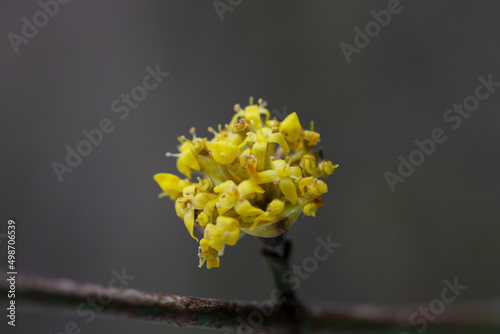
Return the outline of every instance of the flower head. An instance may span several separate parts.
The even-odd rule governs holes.
[[[192,140],[180,137],[179,153],[166,155],[176,157],[178,170],[188,178],[183,179],[173,174],[160,173],[153,177],[163,191],[159,197],[167,196],[174,200],[176,213],[183,221],[192,238],[199,242],[199,266],[206,264],[208,268],[218,267],[226,245],[234,246],[242,235],[247,234],[268,238],[282,235],[294,224],[301,212],[310,216],[315,216],[317,209],[323,205],[321,196],[329,190],[324,180],[328,176],[339,166],[322,159],[321,151],[313,149],[319,141],[320,134],[315,132],[312,124],[310,130],[304,130],[296,113],[291,114],[281,122],[271,118],[264,101],[260,100],[258,105],[254,105],[251,98],[250,105],[242,109],[239,105],[235,105],[235,113],[230,122],[223,127],[219,125],[218,131],[208,128],[213,135],[212,139],[196,137],[194,129],[190,131],[193,136]],[[192,171],[201,174],[196,183],[191,181]],[[195,227],[202,232],[203,237],[200,241],[195,235]]]

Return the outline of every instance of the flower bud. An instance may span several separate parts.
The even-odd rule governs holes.
[[[279,132],[282,133],[285,138],[288,142],[293,142],[297,141],[300,137],[302,130],[302,128],[297,115],[295,112],[285,118],[281,123],[279,127]]]
[[[307,130],[305,131],[304,132],[304,139],[309,142],[308,143],[309,146],[314,146],[318,143],[320,136],[320,134],[314,131],[311,131]]]
[[[316,160],[314,157],[314,156],[308,154],[303,157],[300,162],[300,165],[305,172],[310,175],[315,175],[316,173],[317,166],[316,164]]]
[[[322,173],[323,173],[326,175],[331,175],[334,171],[334,170],[340,166],[338,164],[334,165],[333,165],[331,161],[322,161],[319,166]]]
[[[213,157],[215,161],[221,164],[228,164],[234,161],[238,155],[239,150],[237,146],[232,143],[225,141],[218,141],[212,144],[212,151]]]

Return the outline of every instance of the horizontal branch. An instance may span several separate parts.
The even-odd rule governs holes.
[[[396,332],[406,330],[413,333],[422,326],[411,326],[408,320],[411,314],[418,311],[418,306],[391,307],[385,306],[337,304],[332,303],[303,306],[292,300],[288,300],[281,304],[262,303],[243,301],[231,301],[142,292],[132,289],[120,289],[65,279],[44,278],[40,276],[18,274],[16,278],[16,305],[32,302],[41,303],[45,306],[62,306],[75,310],[81,308],[90,307],[88,300],[93,299],[98,306],[99,314],[180,326],[220,329],[230,331],[237,330],[239,326],[242,333],[250,332],[248,326],[255,332],[284,333],[324,332],[353,333]],[[444,312],[428,323],[428,328],[434,328],[433,332],[452,333],[500,333],[500,302],[447,305]],[[0,298],[7,298],[9,286],[5,269],[0,276]]]

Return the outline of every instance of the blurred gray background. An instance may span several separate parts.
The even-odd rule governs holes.
[[[493,1],[401,1],[402,11],[348,63],[338,45],[342,42],[353,44],[356,26],[361,28],[374,19],[369,11],[386,9],[388,1],[243,1],[219,17],[211,1],[72,1],[59,7],[59,12],[15,53],[7,35],[12,32],[21,36],[24,16],[30,21],[42,9],[36,1],[5,1],[0,2],[1,164],[1,233],[6,233],[6,219],[14,217],[18,225],[18,270],[105,284],[112,278],[111,270],[125,268],[127,273],[136,277],[129,286],[141,290],[214,298],[260,300],[268,298],[272,288],[269,274],[262,261],[258,242],[248,235],[224,254],[221,268],[209,270],[197,268],[197,243],[189,237],[170,200],[156,198],[160,190],[152,177],[157,172],[175,172],[175,159],[167,159],[164,152],[176,150],[176,138],[195,126],[199,135],[209,135],[205,128],[229,121],[234,103],[246,104],[250,95],[268,100],[270,109],[298,113],[304,126],[314,119],[326,157],[342,166],[328,179],[329,191],[316,218],[302,217],[288,234],[294,243],[293,263],[299,264],[314,251],[317,236],[329,236],[342,246],[300,285],[299,296],[304,300],[381,303],[428,302],[440,296],[444,278],[469,286],[459,301],[500,297],[499,274],[499,205],[500,91],[493,93],[455,132],[443,120],[444,111],[474,93],[480,75],[500,81],[500,22],[498,18],[500,3]],[[202,333],[198,330],[99,318],[87,324],[75,311],[62,314],[36,312],[25,306],[12,333],[60,333],[70,319],[80,324],[83,333]],[[416,147],[413,140],[427,138],[437,126],[445,130],[449,138],[392,193],[384,177],[384,171],[397,172],[399,154],[407,158]],[[52,161],[64,162],[67,144],[74,148],[84,138],[81,131],[96,128],[103,117],[111,119],[116,128],[60,183],[51,166]],[[111,109],[111,102],[141,83],[149,65],[171,74],[122,120]]]

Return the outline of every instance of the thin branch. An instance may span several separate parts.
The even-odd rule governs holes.
[[[118,289],[89,283],[83,284],[67,279],[54,279],[31,275],[18,274],[16,282],[16,305],[23,304],[27,301],[41,303],[45,306],[63,306],[74,310],[86,306],[89,298],[99,301],[100,314],[179,326],[210,328],[232,331],[239,329],[243,333],[251,327],[254,333],[264,332],[275,333],[289,333],[299,328],[304,332],[328,331],[334,333],[379,333],[389,331],[393,333],[406,329],[413,333],[421,327],[411,327],[408,322],[409,317],[418,307],[395,307],[356,305],[331,304],[304,306],[301,319],[291,319],[289,311],[293,305],[288,304],[286,308],[276,304],[272,312],[265,311],[256,303],[241,301],[230,301],[143,292],[131,289]],[[498,333],[500,329],[500,302],[492,303],[449,305],[446,310],[433,321],[428,323],[428,327],[433,329],[432,333]],[[8,289],[6,270],[2,270],[0,277],[0,288],[1,298],[6,298]]]

